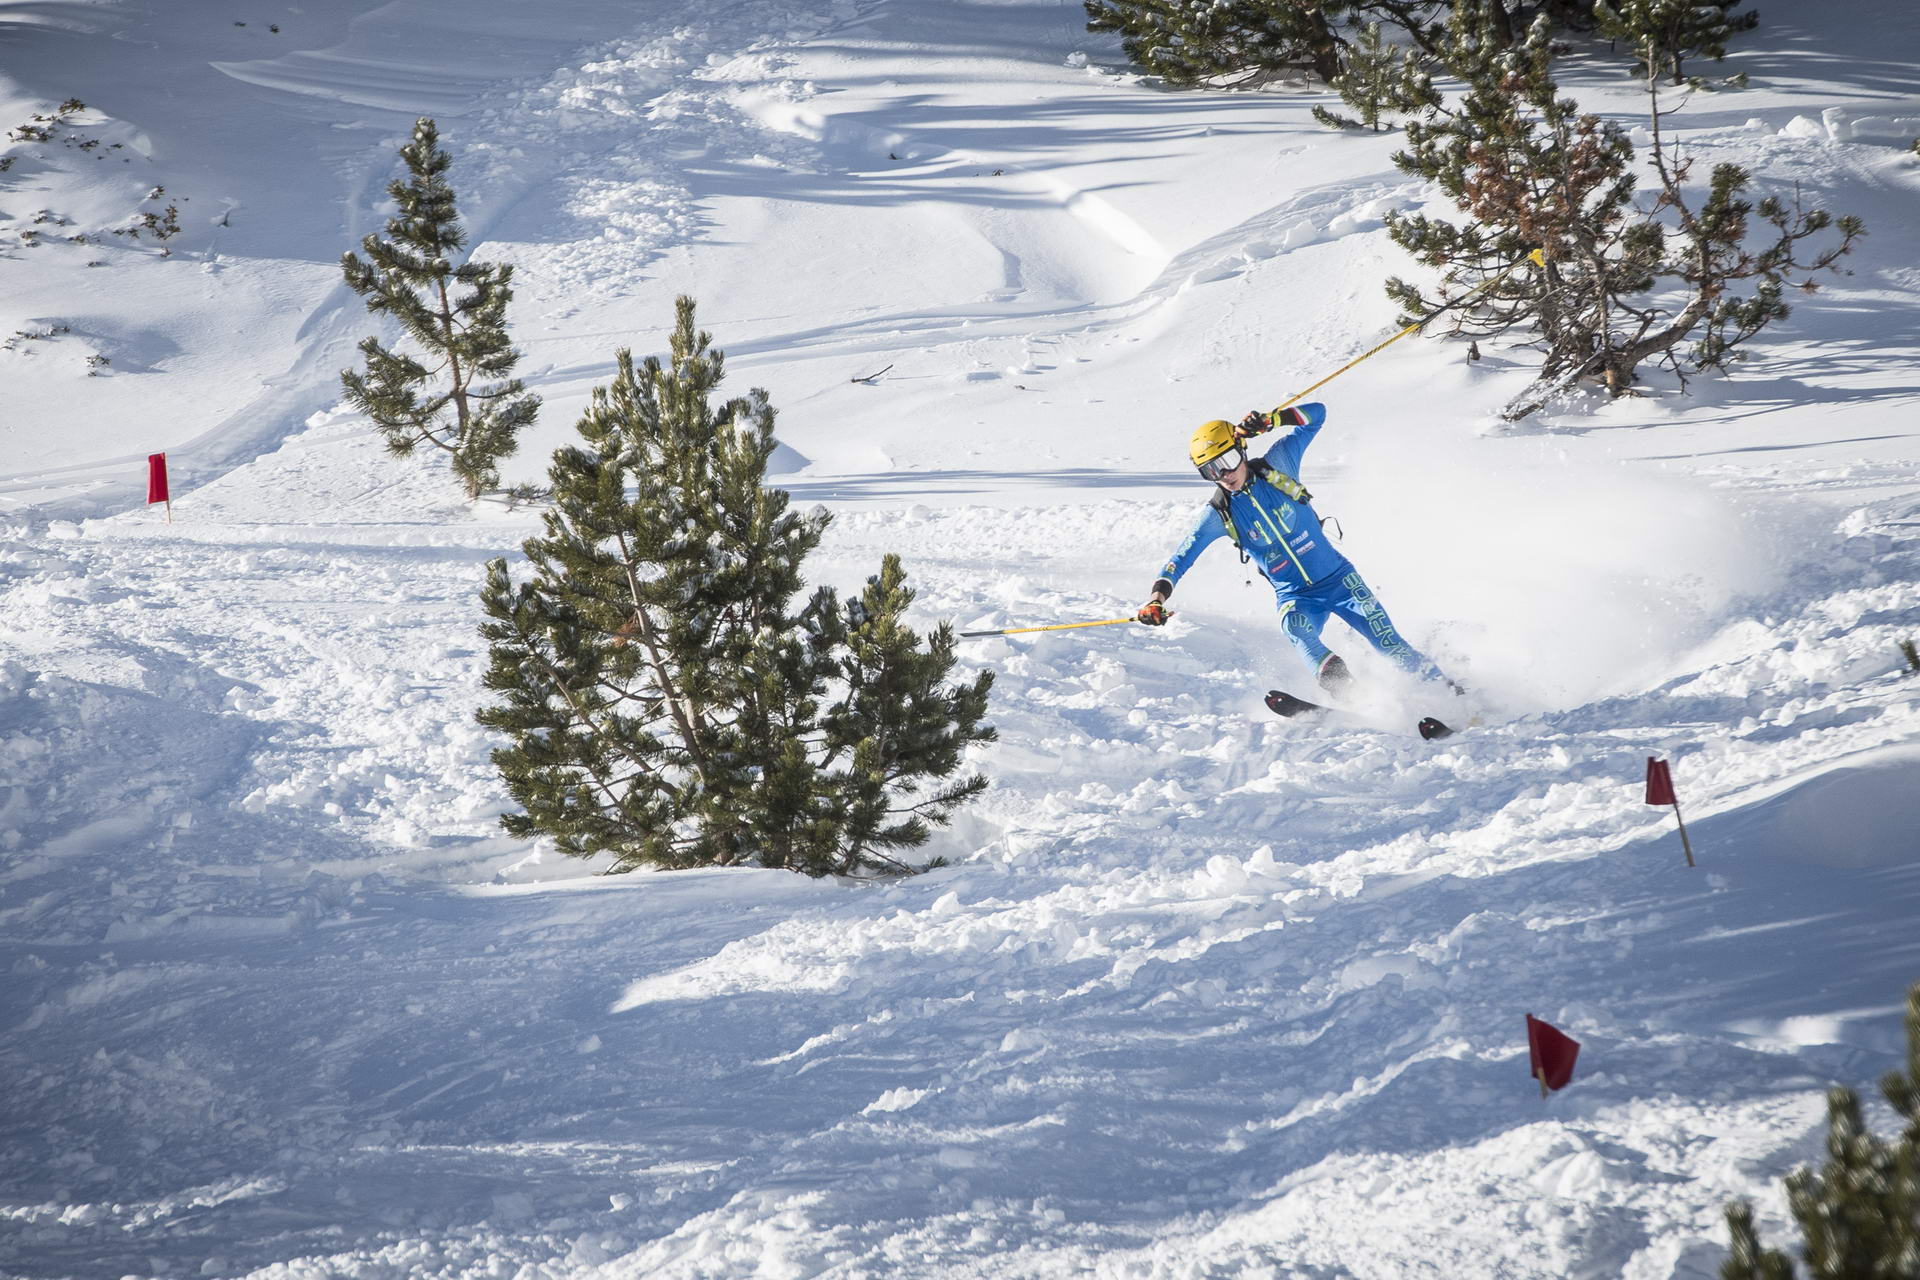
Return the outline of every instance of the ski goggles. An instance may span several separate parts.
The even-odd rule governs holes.
[[[1223,477],[1245,463],[1248,459],[1243,449],[1235,446],[1219,456],[1198,465],[1199,474],[1208,481],[1217,482]]]

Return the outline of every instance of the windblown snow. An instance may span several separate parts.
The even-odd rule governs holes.
[[[1377,723],[1282,723],[1260,706],[1269,686],[1311,691],[1260,588],[1222,545],[1180,585],[1173,622],[969,641],[965,665],[996,672],[989,794],[923,851],[951,865],[897,881],[843,884],[742,869],[610,877],[506,835],[481,706],[480,566],[535,530],[531,512],[465,503],[442,466],[389,458],[336,379],[373,326],[336,264],[386,217],[383,189],[415,116],[437,117],[477,256],[516,264],[515,337],[545,408],[508,478],[536,480],[619,350],[660,351],[677,293],[694,293],[737,390],[764,385],[781,412],[780,486],[836,515],[813,572],[844,588],[902,554],[922,622],[1013,628],[1130,615],[1206,496],[1181,451],[1192,425],[1279,403],[1393,332],[1382,278],[1411,270],[1381,219],[1446,201],[1392,166],[1395,137],[1331,134],[1308,116],[1318,91],[1166,93],[1054,0],[546,0],[310,0],[303,5],[53,1],[0,7],[0,125],[80,101],[52,141],[0,149],[0,533],[0,1272],[25,1277],[1624,1277],[1710,1277],[1724,1254],[1723,1205],[1749,1197],[1770,1240],[1791,1240],[1780,1176],[1817,1156],[1826,1088],[1870,1085],[1897,1060],[1900,1001],[1920,970],[1920,684],[1899,646],[1920,636],[1919,334],[1920,32],[1901,0],[1772,7],[1728,61],[1753,87],[1694,98],[1676,118],[1689,149],[1867,222],[1862,250],[1761,341],[1743,372],[1506,427],[1494,411],[1529,378],[1525,351],[1408,338],[1317,391],[1330,416],[1302,474],[1401,628],[1472,690],[1467,706],[1397,705]],[[1527,1074],[1526,1012],[1583,1043],[1574,1084],[1544,1102]],[[1600,110],[1635,109],[1623,62],[1591,54],[1570,80]],[[1686,867],[1670,810],[1642,804],[1646,758],[1670,759],[1699,867]],[[147,453],[173,465],[172,520],[140,503]],[[1327,637],[1378,690],[1391,674],[1333,623]],[[1480,723],[1442,744],[1411,734],[1423,710]],[[173,204],[179,235],[116,235]]]

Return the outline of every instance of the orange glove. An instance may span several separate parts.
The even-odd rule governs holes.
[[[1136,614],[1136,620],[1141,623],[1152,626],[1161,626],[1165,624],[1169,615],[1160,600],[1153,600],[1142,607]]]

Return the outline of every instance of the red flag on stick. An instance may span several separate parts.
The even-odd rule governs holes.
[[[1673,787],[1669,764],[1656,758],[1649,757],[1647,764],[1647,780],[1646,803],[1650,805],[1677,805],[1677,799]]]
[[[171,523],[171,512],[166,460],[166,454],[162,453],[149,454],[149,482],[147,503],[164,502],[166,506],[167,521]]]
[[[1669,766],[1666,762],[1650,756],[1647,763],[1646,804],[1673,806],[1680,832],[1687,864],[1690,868],[1696,865],[1678,804]]]
[[[1557,1091],[1570,1082],[1580,1045],[1552,1026],[1528,1013],[1526,1017],[1531,1073],[1540,1082],[1542,1099],[1546,1098],[1550,1090]]]

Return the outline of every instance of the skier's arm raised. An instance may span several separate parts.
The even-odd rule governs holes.
[[[1277,409],[1268,414],[1249,413],[1236,430],[1243,438],[1263,433],[1275,427],[1290,428],[1268,448],[1263,456],[1289,475],[1298,475],[1302,456],[1326,420],[1326,409],[1323,403],[1316,402]],[[1260,425],[1258,430],[1247,430],[1249,424]]]

